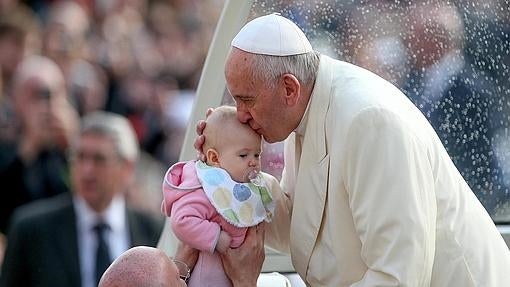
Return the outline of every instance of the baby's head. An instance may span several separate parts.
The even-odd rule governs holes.
[[[206,121],[206,127],[204,131],[206,142],[204,143],[203,150],[206,156],[208,165],[223,168],[229,173],[233,180],[240,182],[248,182],[248,173],[253,170],[260,170],[261,136],[251,129],[248,124],[244,124],[238,121],[235,108],[228,106],[220,106],[213,111],[208,117]]]

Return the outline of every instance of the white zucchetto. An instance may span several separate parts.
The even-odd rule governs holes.
[[[254,19],[247,23],[238,33],[232,41],[231,45],[242,50],[250,53],[277,56],[284,56],[304,54],[313,51],[312,46],[300,28],[293,22],[277,13],[262,16]]]

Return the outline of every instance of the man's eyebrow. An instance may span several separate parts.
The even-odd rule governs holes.
[[[236,95],[232,96],[233,98],[246,99],[250,99],[254,98],[253,96],[249,95]]]

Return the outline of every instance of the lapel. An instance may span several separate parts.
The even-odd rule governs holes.
[[[142,245],[149,245],[149,241],[145,235],[144,237],[144,233],[141,229],[143,223],[140,222],[140,219],[130,208],[126,208],[127,222],[127,223],[129,230],[129,236],[130,242],[129,240],[130,247]]]
[[[309,261],[321,226],[327,193],[329,166],[329,156],[326,144],[326,122],[331,94],[331,87],[332,75],[330,69],[329,58],[321,55],[321,62],[313,93],[311,99],[308,121],[303,142],[298,174],[297,173],[291,225],[291,251],[293,264],[300,275],[305,279]]]
[[[69,280],[72,282],[71,286],[81,286],[81,275],[78,248],[78,241],[75,211],[72,202],[71,195],[68,198],[69,203],[63,208],[62,215],[58,217],[59,222],[55,222],[56,227],[52,230],[59,230],[59,234],[55,238],[55,245],[62,259],[65,264],[66,272],[69,276]]]
[[[149,215],[132,208],[126,205],[127,223],[129,230],[129,239],[130,247],[138,246],[142,245],[149,246],[156,246],[160,237],[160,233],[162,228],[162,223]]]

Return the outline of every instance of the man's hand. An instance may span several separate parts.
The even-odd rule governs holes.
[[[230,235],[226,232],[222,230],[220,233],[217,245],[216,246],[216,250],[220,252],[221,253],[225,253],[228,248],[229,248],[231,243],[231,239]]]
[[[191,271],[194,267],[198,259],[199,254],[198,250],[193,248],[190,246],[179,241],[179,243],[175,254],[174,259],[177,260],[181,261],[187,264]]]
[[[242,245],[235,249],[229,248],[223,253],[219,254],[221,258],[225,272],[232,282],[234,287],[255,287],[265,258],[264,243],[264,223],[249,228],[246,234],[246,237]]]
[[[200,120],[197,124],[196,128],[197,138],[195,139],[194,146],[197,152],[197,158],[205,162],[206,161],[206,157],[203,151],[203,145],[205,142],[205,137],[203,134],[203,132],[206,126],[206,121],[204,120]],[[213,108],[209,108],[206,113],[206,119],[214,110]]]
[[[206,124],[205,120],[200,120],[197,124],[196,128],[197,136],[194,142],[194,148],[196,149],[197,153],[197,159],[198,159],[205,162],[206,161],[206,157],[203,151],[203,146],[205,142],[205,137],[203,134]]]

